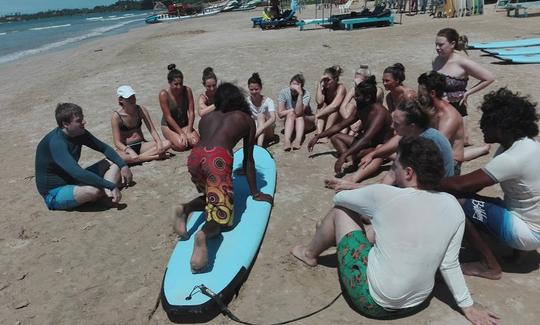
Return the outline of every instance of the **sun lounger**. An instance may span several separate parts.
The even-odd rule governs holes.
[[[353,0],[348,0],[346,3],[338,6],[340,14],[341,13],[345,13],[349,12],[350,8],[352,4]]]
[[[372,17],[354,18],[341,20],[341,24],[345,30],[351,30],[356,27],[356,28],[361,27],[372,25],[393,25],[394,21],[394,15],[383,17]]]
[[[303,31],[305,26],[308,25],[312,25],[325,26],[332,25],[332,22],[327,18],[324,18],[320,19],[309,19],[303,20],[296,22],[296,26],[300,28],[298,29],[301,31]]]
[[[514,12],[514,17],[527,17],[528,15],[528,9],[539,9],[540,7],[540,1],[533,1],[529,2],[508,3],[506,8],[507,10],[507,16],[511,16],[510,12]],[[523,11],[522,15],[519,11]]]
[[[289,26],[295,26],[297,21],[298,21],[296,17],[295,15],[294,17],[295,11],[290,9],[288,13],[285,17],[273,20],[269,20],[269,21],[264,20],[259,23],[259,25],[262,29],[277,28]]]

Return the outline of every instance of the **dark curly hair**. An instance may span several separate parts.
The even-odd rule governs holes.
[[[418,186],[422,189],[428,190],[436,188],[445,174],[443,159],[441,154],[438,148],[433,141],[422,137],[405,137],[400,140],[398,148],[398,161],[404,168],[409,167],[413,169],[416,173]]]
[[[480,120],[480,127],[483,129],[489,127],[500,130],[505,134],[510,136],[514,141],[524,137],[533,138],[539,134],[538,124],[539,116],[536,112],[537,103],[533,103],[528,96],[520,96],[519,92],[514,93],[505,87],[484,95],[484,100],[480,108],[483,114]]]
[[[376,102],[377,96],[377,86],[376,79],[374,75],[371,75],[363,81],[357,85],[355,87],[355,97],[359,97],[361,94],[363,98],[365,98],[369,97],[369,103],[372,104]],[[357,100],[357,104],[358,106],[358,102]]]
[[[228,82],[220,84],[216,91],[214,103],[217,111],[228,112],[237,110],[245,113],[251,115],[250,107],[246,100],[246,95],[240,88],[233,84]]]

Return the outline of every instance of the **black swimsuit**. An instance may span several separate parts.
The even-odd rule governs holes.
[[[122,118],[120,114],[116,111],[115,111],[119,117],[121,121],[120,130],[123,132],[132,131],[140,129],[142,125],[142,119],[140,115],[140,108],[137,104],[136,108],[138,119],[138,121],[135,126],[131,127],[128,126]]]
[[[446,80],[445,95],[450,103],[455,107],[462,116],[468,116],[467,108],[464,104],[460,105],[460,102],[463,98],[463,96],[466,91],[468,81],[468,77],[462,78],[458,78],[450,76],[443,74]]]

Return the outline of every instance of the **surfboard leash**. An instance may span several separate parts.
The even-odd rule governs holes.
[[[239,323],[247,325],[281,325],[290,323],[304,319],[312,316],[328,308],[337,301],[337,299],[342,295],[342,291],[329,303],[323,307],[315,311],[308,314],[291,319],[286,321],[268,324],[260,324],[252,323],[240,320],[237,316],[233,314],[230,310],[223,302],[220,297],[203,284],[195,286],[188,297],[186,297],[187,300],[191,299],[191,297],[197,289],[202,293],[210,298],[215,301],[220,309],[220,311],[232,320]]]

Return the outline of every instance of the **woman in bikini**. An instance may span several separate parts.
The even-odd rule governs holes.
[[[477,63],[468,58],[465,50],[467,39],[465,36],[460,36],[456,30],[451,28],[444,28],[438,32],[435,41],[437,56],[432,63],[432,69],[444,75],[446,79],[446,84],[445,97],[460,113],[464,117],[465,137],[465,142],[468,143],[467,120],[467,101],[469,96],[485,88],[495,81],[495,75]],[[467,90],[467,84],[470,76],[478,80],[474,86]]]
[[[405,67],[400,63],[395,63],[395,64],[386,68],[383,73],[383,84],[385,89],[390,92],[386,96],[386,101],[387,107],[392,113],[395,109],[401,102],[409,100],[414,100],[416,97],[416,93],[413,89],[406,86],[402,83],[405,79]]]
[[[200,94],[198,101],[198,113],[201,118],[208,113],[215,110],[214,100],[215,94],[217,87],[217,77],[211,67],[208,67],[203,70],[202,83],[205,89],[204,93]]]
[[[131,86],[122,86],[117,89],[118,101],[120,108],[113,112],[111,120],[113,139],[117,152],[127,164],[138,164],[153,160],[166,158],[167,151],[171,146],[170,142],[166,140],[162,140],[156,130],[148,112],[144,107],[136,104],[136,99],[135,92]],[[143,120],[154,141],[146,141],[141,128]]]
[[[326,69],[317,86],[316,98],[317,108],[315,116],[317,128],[317,135],[328,129],[334,124],[339,117],[339,109],[343,101],[347,91],[345,86],[341,83],[339,83],[339,77],[342,72],[342,68],[336,65]],[[319,140],[320,142],[324,143],[328,142],[328,139],[324,138]]]
[[[262,95],[261,91],[262,89],[262,82],[258,73],[253,73],[251,77],[248,80],[248,87],[250,95],[247,99],[250,106],[252,116],[256,123],[256,127],[257,127],[255,136],[257,140],[257,144],[261,146],[265,145],[265,139],[268,146],[270,141],[274,141],[276,136],[274,133],[276,117],[275,106],[273,100],[266,96]]]
[[[193,96],[191,88],[183,85],[183,75],[181,71],[177,69],[175,64],[171,64],[167,67],[169,71],[167,78],[169,83],[169,88],[161,90],[159,94],[159,100],[163,116],[161,122],[161,127],[164,137],[170,141],[172,149],[176,151],[184,151],[190,149],[199,142],[199,134],[194,130],[193,126],[195,117]]]

